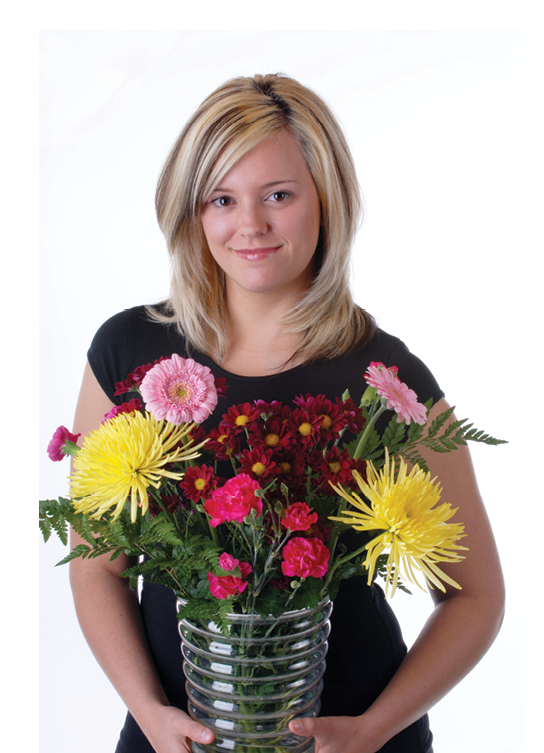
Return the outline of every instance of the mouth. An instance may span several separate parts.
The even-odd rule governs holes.
[[[272,247],[251,248],[241,249],[233,249],[234,253],[240,258],[247,261],[258,261],[267,258],[275,253],[279,250],[280,246],[276,246]]]

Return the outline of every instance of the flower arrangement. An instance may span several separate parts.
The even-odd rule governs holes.
[[[140,576],[171,588],[184,601],[181,617],[214,620],[221,625],[228,613],[251,613],[265,616],[316,605],[327,595],[333,600],[342,579],[364,574],[370,583],[377,574],[383,576],[391,596],[404,580],[419,585],[418,576],[433,587],[458,586],[438,565],[463,559],[463,524],[450,521],[456,511],[446,502],[440,503],[440,483],[431,477],[419,447],[447,453],[470,440],[495,445],[503,442],[475,429],[466,420],[452,421],[450,408],[428,424],[431,401],[424,405],[398,377],[396,368],[373,362],[364,375],[366,389],[358,406],[347,393],[333,401],[322,395],[298,396],[291,406],[260,401],[230,407],[209,433],[199,425],[213,413],[225,391],[225,383],[204,366],[175,354],[134,370],[117,388],[117,395],[137,389],[143,400],[133,399],[107,413],[101,426],[77,446],[78,436],[59,426],[48,447],[49,457],[57,462],[67,454],[74,455],[69,497],[40,502],[40,525],[45,541],[54,531],[66,545],[68,524],[85,540],[58,564],[77,558],[129,555],[136,561],[124,574],[134,584]],[[387,410],[394,412],[382,433],[377,430],[377,420]]]

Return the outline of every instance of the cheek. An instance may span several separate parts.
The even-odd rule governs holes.
[[[201,215],[201,223],[204,234],[209,245],[211,246],[220,242],[227,232],[225,218],[214,216],[210,212],[203,211]]]

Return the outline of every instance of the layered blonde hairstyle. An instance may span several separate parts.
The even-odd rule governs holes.
[[[351,247],[362,213],[362,203],[352,158],[340,126],[331,110],[319,96],[293,79],[282,75],[269,74],[235,78],[222,85],[205,100],[189,120],[169,154],[159,179],[156,194],[156,209],[159,225],[166,239],[172,263],[171,295],[160,310],[150,309],[152,316],[160,321],[175,323],[190,345],[221,362],[228,350],[228,314],[224,274],[211,255],[200,221],[201,208],[219,181],[249,150],[283,130],[290,132],[296,139],[314,180],[321,204],[322,226],[315,257],[312,283],[295,308],[291,310],[285,320],[287,331],[301,335],[301,344],[295,355],[306,361],[334,358],[349,352],[370,339],[376,328],[372,317],[354,304],[349,287],[349,266]]]

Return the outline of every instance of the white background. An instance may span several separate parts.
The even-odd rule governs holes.
[[[71,425],[88,344],[103,320],[123,308],[160,299],[168,292],[168,255],[154,216],[154,187],[164,158],[186,119],[206,95],[230,76],[281,71],[312,87],[330,103],[345,127],[366,201],[367,215],[354,250],[353,285],[357,300],[429,365],[460,417],[469,416],[479,428],[512,441],[506,447],[474,449],[478,476],[501,551],[508,589],[507,617],[497,641],[478,667],[430,713],[437,753],[520,753],[524,750],[525,683],[525,619],[542,604],[540,583],[534,597],[523,554],[531,546],[535,523],[526,508],[537,492],[538,466],[529,464],[526,410],[536,405],[526,391],[538,378],[533,327],[538,286],[532,218],[538,203],[532,189],[534,97],[523,32],[481,31],[45,31],[40,38],[40,197],[41,299],[40,310],[40,499],[67,492],[68,463],[50,464],[44,450],[58,424]],[[65,553],[59,542],[40,545],[40,753],[113,753],[125,710],[86,646],[73,612],[66,568],[53,568]],[[393,602],[408,643],[414,640],[432,605],[427,594],[396,595]]]

